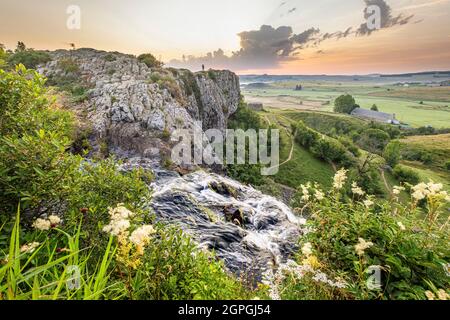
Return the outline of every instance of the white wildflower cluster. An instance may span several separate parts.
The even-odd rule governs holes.
[[[294,260],[289,260],[284,264],[280,265],[277,271],[274,273],[272,269],[267,270],[263,275],[263,283],[269,286],[269,297],[273,300],[281,300],[279,288],[280,286],[286,278],[287,275],[294,275],[297,279],[301,279],[307,274],[311,274],[314,281],[324,283],[330,286],[338,288],[345,288],[347,285],[347,283],[341,279],[337,279],[334,281],[328,278],[326,274],[320,271],[315,271],[313,267],[307,264],[299,265]]]
[[[354,246],[355,248],[355,252],[360,256],[364,255],[366,249],[367,249],[373,246],[374,245],[373,243],[362,238],[359,238],[359,242]]]
[[[141,253],[143,249],[149,244],[150,240],[150,236],[156,232],[152,226],[150,225],[145,225],[143,226],[138,228],[134,231],[131,234],[129,238],[130,242],[132,242],[138,249]]]
[[[352,193],[359,196],[364,196],[365,194],[365,192],[358,186],[356,182],[353,182],[352,185]]]
[[[436,294],[430,291],[429,290],[425,291],[425,296],[426,296],[428,300],[450,300],[450,296],[445,290],[441,289],[439,289]]]
[[[39,218],[35,220],[32,226],[36,229],[42,231],[46,231],[57,226],[61,223],[61,218],[55,215],[49,215],[47,219]]]
[[[23,253],[33,253],[40,245],[40,243],[38,242],[33,242],[31,243],[22,245],[20,249],[20,252]]]
[[[338,171],[337,172],[334,177],[333,182],[333,188],[337,190],[338,190],[342,189],[347,179],[347,174],[348,170],[342,169]]]
[[[109,208],[110,219],[110,223],[103,228],[103,231],[112,234],[110,235],[118,236],[126,232],[131,225],[130,220],[135,214],[123,206],[123,204],[119,204],[116,208]]]
[[[394,186],[393,189],[392,193],[397,196],[400,195],[401,192],[406,190],[404,189],[406,188],[399,186]]]
[[[428,197],[435,197],[437,196],[450,202],[450,197],[446,191],[442,191],[443,187],[444,186],[440,183],[435,183],[431,180],[428,184],[424,183],[420,183],[412,188],[413,194],[412,192],[412,196],[415,201],[419,201],[424,199]]]
[[[311,186],[309,182],[306,186],[302,184],[300,187],[302,191],[302,196],[301,198],[303,202],[308,202],[310,200],[310,196],[309,189]]]
[[[368,199],[367,199],[363,201],[364,206],[367,208],[369,208],[374,205],[374,202],[372,200]]]
[[[304,244],[301,250],[302,252],[305,256],[309,256],[313,253],[312,248],[312,244],[308,242]]]
[[[320,201],[324,199],[325,195],[323,191],[319,189],[316,189],[314,195],[317,200]]]
[[[316,273],[313,278],[314,281],[323,283],[336,288],[342,288],[340,289],[346,288],[348,284],[346,282],[341,279],[337,279],[334,281],[328,278],[328,276],[324,273],[319,271],[319,272]]]
[[[399,227],[401,231],[405,231],[406,229],[406,228],[402,222],[398,222],[397,224]]]
[[[103,228],[103,231],[112,235],[119,237],[119,241],[122,245],[126,245],[127,243],[131,243],[135,245],[138,255],[142,255],[146,246],[150,243],[151,235],[156,232],[152,225],[144,225],[137,228],[130,234],[130,230],[131,224],[130,220],[136,215],[132,211],[128,210],[123,204],[119,204],[116,208],[109,208],[110,219],[110,223]]]

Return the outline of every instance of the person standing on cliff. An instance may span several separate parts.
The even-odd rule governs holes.
[[[202,71],[205,71],[205,66],[206,65],[202,64]]]

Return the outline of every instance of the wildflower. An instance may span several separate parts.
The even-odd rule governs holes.
[[[312,247],[311,242],[310,244],[309,242],[304,244],[301,250],[302,250],[302,252],[305,256],[309,256],[313,253],[312,251]]]
[[[366,249],[367,249],[373,246],[374,245],[372,242],[368,242],[364,239],[363,238],[359,238],[359,242],[354,246],[355,248],[355,252],[360,256],[364,255]]]
[[[448,300],[450,299],[450,295],[444,290],[443,289],[439,289],[437,293],[437,296],[439,300]]]
[[[352,193],[360,196],[362,196],[366,193],[356,184],[358,183],[354,182],[352,184]]]
[[[45,231],[50,229],[51,228],[51,224],[49,220],[39,218],[35,220],[32,226],[36,229],[41,231]]]
[[[369,208],[375,203],[369,199],[365,200],[364,199],[363,204],[368,208]]]
[[[320,267],[321,265],[317,257],[313,255],[309,255],[307,258],[302,261],[302,264],[306,266],[308,266],[313,269],[316,269]]]
[[[425,292],[425,296],[426,296],[428,300],[435,300],[435,296],[434,293],[428,290],[426,291]]]
[[[394,186],[393,191],[392,191],[394,195],[398,195],[403,191],[405,191],[405,188],[403,187],[398,186]]]
[[[325,195],[324,194],[321,190],[317,189],[315,191],[314,197],[315,195],[315,198],[319,201],[323,200]]]
[[[57,226],[61,221],[60,217],[59,217],[55,215],[52,215],[48,217],[48,219],[52,227]]]
[[[302,184],[300,187],[302,190],[302,198],[301,196],[302,201],[307,202],[309,201],[310,197],[309,190],[307,189],[311,186],[310,185],[306,185],[306,186]]]
[[[406,228],[402,222],[398,222],[397,224],[399,227],[401,231],[405,231],[406,229]]]
[[[342,189],[347,179],[346,172],[347,174],[348,170],[342,169],[335,174],[333,184],[333,188],[337,190],[338,190]]]
[[[31,242],[33,243],[23,245],[20,249],[20,252],[25,253],[33,253],[38,246],[39,248],[40,243],[38,242]]]
[[[118,236],[122,234],[127,231],[130,226],[130,222],[128,220],[124,219],[119,219],[121,220],[111,220],[110,223],[103,228],[103,232],[110,233],[111,235]]]
[[[103,228],[103,231],[112,234],[110,235],[118,236],[124,234],[130,228],[130,223],[129,219],[134,216],[134,213],[130,211],[121,204],[119,204],[116,208],[112,209],[112,208],[109,209],[110,219],[110,223]]]
[[[155,233],[155,232],[154,228],[150,225],[145,225],[141,227],[140,227],[134,231],[132,233],[130,237],[129,238],[130,242],[131,242],[136,245],[138,252],[142,254],[145,247],[150,241],[150,235]]]

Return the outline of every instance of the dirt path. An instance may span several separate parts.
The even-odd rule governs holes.
[[[391,193],[391,189],[386,179],[385,175],[385,171],[382,169],[380,169],[381,176],[385,186],[387,190]]]

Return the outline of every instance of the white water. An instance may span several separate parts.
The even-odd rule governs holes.
[[[193,237],[201,246],[215,251],[218,257],[224,260],[226,266],[233,272],[257,278],[271,265],[284,262],[295,249],[297,241],[302,232],[302,227],[306,221],[294,215],[290,208],[281,202],[254,189],[243,185],[231,179],[202,171],[197,172],[181,177],[165,170],[155,170],[156,176],[156,181],[153,185],[154,191],[151,207],[159,220],[176,224]],[[236,209],[241,209],[244,213],[245,218],[242,226],[225,221],[226,206]],[[210,187],[211,183],[228,186],[236,190],[235,196],[218,193]]]

